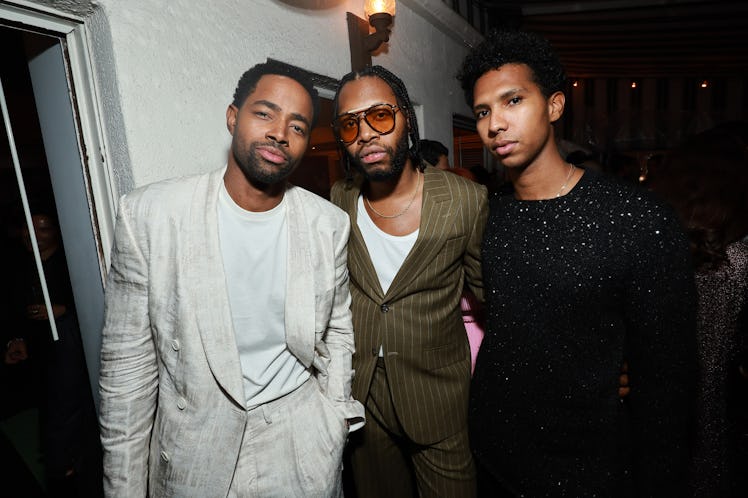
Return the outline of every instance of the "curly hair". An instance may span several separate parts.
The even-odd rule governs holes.
[[[650,171],[647,186],[674,208],[689,238],[694,266],[698,271],[719,269],[727,260],[726,247],[748,235],[748,200],[745,194],[748,189],[748,124],[735,123],[716,127],[691,137],[679,147],[671,150],[658,168]]]
[[[377,77],[386,83],[392,90],[396,98],[396,102],[408,120],[408,133],[411,145],[409,150],[410,160],[422,170],[426,167],[421,164],[420,141],[417,121],[414,109],[405,86],[401,79],[388,70],[381,66],[367,66],[360,70],[350,72],[342,77],[337,87],[333,102],[333,118],[337,117],[339,113],[339,99],[340,93],[344,86],[351,81],[366,77]],[[347,180],[351,180],[353,176],[353,169],[345,146],[335,133]]]
[[[515,30],[493,30],[487,34],[484,41],[474,48],[466,57],[457,76],[463,90],[467,104],[472,108],[474,97],[474,88],[476,81],[488,71],[499,68],[507,64],[525,64],[531,69],[533,81],[540,87],[541,91],[546,98],[558,91],[564,91],[566,83],[566,75],[563,67],[557,55],[548,41],[539,35],[531,32]]]
[[[256,88],[257,84],[263,75],[277,75],[289,77],[299,83],[308,93],[312,101],[313,112],[311,126],[314,127],[319,115],[319,98],[318,93],[314,87],[309,74],[305,71],[297,67],[271,60],[267,62],[258,64],[243,73],[239,80],[233,96],[232,104],[238,108],[242,106],[246,99]]]

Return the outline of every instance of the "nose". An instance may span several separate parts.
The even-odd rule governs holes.
[[[359,133],[358,134],[358,140],[365,143],[371,140],[380,136],[380,133],[373,129],[363,117],[361,117],[358,122]]]
[[[266,134],[266,138],[275,142],[282,145],[288,145],[288,140],[287,136],[288,130],[288,126],[284,123],[274,122],[273,126],[269,128]]]
[[[495,110],[493,110],[490,115],[489,126],[489,133],[491,136],[495,136],[507,129],[507,123],[502,113]]]

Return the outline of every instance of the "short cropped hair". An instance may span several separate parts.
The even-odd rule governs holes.
[[[257,84],[263,75],[277,75],[289,77],[299,83],[308,93],[312,101],[313,112],[311,124],[313,128],[319,115],[319,98],[318,93],[314,87],[309,73],[299,68],[276,61],[271,60],[267,62],[255,65],[244,73],[239,80],[234,93],[232,104],[238,108],[242,106],[246,99],[256,88]]]
[[[476,81],[486,73],[492,70],[497,69],[507,64],[525,64],[530,68],[533,80],[539,87],[546,98],[558,91],[564,91],[566,84],[566,75],[563,67],[557,55],[548,41],[539,35],[531,32],[515,30],[492,30],[481,43],[477,46],[467,55],[457,76],[461,84],[467,104],[472,108],[474,101],[474,88]]]
[[[438,141],[426,139],[420,139],[420,150],[421,158],[432,166],[437,164],[441,155],[448,156],[449,154],[448,148],[445,145]]]

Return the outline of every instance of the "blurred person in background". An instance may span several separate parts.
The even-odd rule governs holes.
[[[748,244],[744,241],[748,231],[748,127],[746,123],[729,123],[700,133],[669,153],[661,165],[650,172],[648,185],[675,208],[689,237],[695,270],[698,300],[698,351],[700,366],[697,409],[697,431],[693,474],[696,497],[744,497],[748,486],[745,472],[748,467],[748,294]]]

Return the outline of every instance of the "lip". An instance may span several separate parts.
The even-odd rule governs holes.
[[[502,156],[508,155],[517,145],[518,141],[505,140],[501,140],[493,143],[491,147],[495,154]]]
[[[257,151],[260,156],[267,161],[276,164],[280,164],[284,163],[288,161],[288,157],[286,153],[282,150],[276,147],[267,145],[257,146]]]
[[[359,157],[364,164],[373,164],[379,162],[385,158],[387,154],[387,150],[385,148],[378,146],[369,146],[361,150]]]

